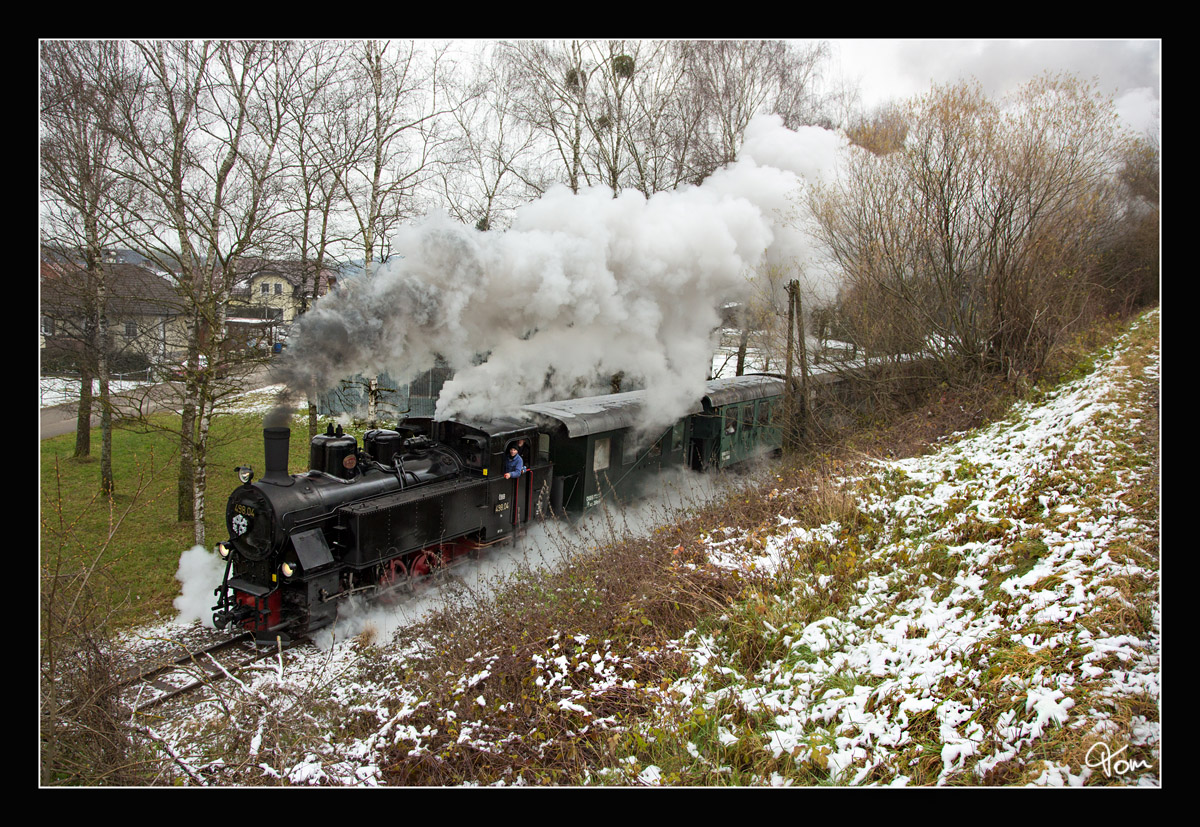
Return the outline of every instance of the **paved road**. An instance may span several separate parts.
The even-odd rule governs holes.
[[[179,403],[180,392],[179,383],[167,382],[143,387],[114,395],[114,407],[117,412],[126,411],[129,416],[140,410],[147,414]],[[41,439],[75,432],[78,415],[78,403],[74,402],[42,408],[40,412],[40,423]],[[247,377],[244,389],[251,390],[273,384],[269,366],[265,366]],[[91,418],[92,427],[99,427],[100,419],[98,405],[94,405],[94,411]]]

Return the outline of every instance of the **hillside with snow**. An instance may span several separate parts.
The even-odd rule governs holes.
[[[906,784],[918,769],[932,783],[975,783],[997,772],[1038,785],[1081,785],[1097,774],[1121,783],[1157,785],[1159,764],[1160,632],[1157,513],[1137,506],[1127,494],[1157,465],[1139,464],[1132,448],[1147,417],[1157,417],[1157,349],[1135,377],[1118,352],[1087,377],[1056,390],[1038,405],[1018,405],[1007,420],[953,442],[929,456],[874,463],[866,475],[845,481],[873,521],[855,566],[866,569],[844,611],[799,628],[763,621],[765,635],[778,635],[788,655],[715,690],[711,677],[685,682],[687,703],[703,706],[731,697],[775,717],[767,749],[822,764],[839,782]],[[784,523],[758,554],[747,555],[745,533],[725,528],[711,542],[715,557],[734,564],[788,568],[790,555],[815,544],[844,548],[845,535],[836,524],[810,529]],[[797,579],[768,614],[787,617],[789,600],[801,602],[839,578],[832,574],[812,580]],[[689,643],[698,666],[712,664],[720,675],[721,641],[699,635]],[[1056,742],[1079,742],[1052,761]]]
[[[864,458],[833,483],[845,502],[840,519],[813,524],[791,506],[807,493],[773,470],[757,493],[778,515],[756,524],[710,524],[687,545],[659,549],[683,577],[703,575],[741,584],[736,599],[687,631],[645,646],[645,635],[585,632],[565,624],[549,635],[452,643],[471,652],[454,671],[443,667],[453,631],[383,635],[369,631],[293,652],[177,707],[163,705],[142,729],[162,758],[162,784],[375,786],[405,783],[626,785],[871,785],[1159,786],[1161,689],[1158,472],[1159,324],[1156,310],[1096,359],[1093,371],[1013,408],[1005,420],[942,440],[923,456],[888,460]],[[183,633],[180,625],[143,630],[125,641],[134,650]]]

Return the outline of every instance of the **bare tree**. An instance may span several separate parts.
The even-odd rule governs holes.
[[[981,199],[984,218],[991,224],[983,267],[988,279],[988,355],[1009,375],[1038,372],[1060,340],[1090,308],[1098,286],[1096,278],[1100,253],[1113,239],[1120,210],[1117,187],[1119,141],[1112,101],[1098,94],[1092,86],[1069,76],[1043,76],[1025,85],[1006,109],[994,158],[1002,165],[994,185],[985,189]]]
[[[698,184],[715,169],[734,160],[751,117],[770,111],[781,115],[788,127],[827,121],[824,101],[817,93],[816,75],[829,50],[823,42],[800,47],[780,41],[606,41],[520,42],[502,44],[502,55],[512,72],[516,113],[544,138],[552,159],[550,180],[565,183],[573,191],[602,182],[614,190],[635,187],[647,195],[688,183]]]
[[[542,138],[546,158],[551,160],[539,188],[542,192],[553,182],[563,182],[574,192],[591,185],[605,184],[615,193],[629,186],[648,194],[680,185],[687,178],[684,159],[690,147],[695,124],[682,104],[685,65],[673,53],[671,44],[661,41],[586,41],[501,43],[500,56],[506,66],[515,114]]]
[[[352,159],[339,182],[353,218],[357,246],[363,253],[366,268],[374,261],[388,259],[390,238],[400,221],[419,212],[416,193],[436,176],[440,150],[448,140],[441,123],[444,116],[453,110],[456,102],[446,94],[443,74],[450,71],[446,46],[390,41],[364,41],[356,49],[353,79],[345,102],[343,134]]]
[[[581,97],[585,122],[591,135],[592,163],[599,179],[613,191],[614,197],[631,181],[629,174],[640,154],[636,145],[636,137],[646,110],[639,95],[638,81],[641,75],[646,75],[664,49],[663,44],[654,42],[613,40],[602,42],[585,42],[582,46],[591,79],[586,94]]]
[[[114,90],[119,116],[113,130],[122,149],[121,175],[137,190],[120,225],[126,242],[174,276],[187,320],[185,374],[182,398],[181,459],[178,485],[179,519],[194,521],[196,542],[203,544],[208,439],[214,404],[235,386],[221,377],[222,368],[231,369],[231,345],[224,322],[240,259],[261,248],[276,194],[277,146],[286,117],[268,91],[282,65],[275,62],[288,44],[249,42],[136,41],[130,44],[131,57],[141,65],[140,85]]]
[[[906,115],[908,130],[903,148],[881,155],[860,151],[837,186],[817,190],[813,205],[823,239],[846,275],[846,319],[868,349],[876,352],[929,351],[945,356],[947,368],[998,371],[1013,380],[1039,372],[1058,343],[1086,314],[1097,296],[1099,255],[1111,241],[1119,214],[1114,153],[1120,144],[1110,101],[1072,77],[1043,78],[1033,82],[997,106],[973,82],[938,89],[910,103]]]
[[[105,219],[118,195],[121,180],[110,170],[116,150],[109,126],[113,117],[113,100],[101,90],[101,83],[123,83],[126,73],[117,44],[99,41],[46,41],[40,47],[41,140],[40,147],[40,174],[46,230],[56,243],[68,251],[66,258],[82,262],[82,270],[70,265],[59,278],[64,281],[82,272],[83,277],[68,290],[78,296],[83,324],[78,339],[82,344],[80,401],[77,424],[75,457],[90,455],[93,375],[99,380],[101,423],[101,491],[111,495],[115,490],[111,461],[112,427],[109,379],[108,280],[103,258],[114,239]]]
[[[538,186],[527,177],[536,143],[535,132],[516,116],[511,90],[513,84],[511,69],[493,55],[481,55],[473,76],[455,92],[461,103],[453,112],[456,134],[452,144],[453,152],[441,171],[440,189],[446,211],[464,223],[485,231],[505,226],[512,209],[536,196]]]
[[[852,117],[846,129],[847,136],[851,142],[877,154],[886,154],[902,149],[908,132],[908,125],[905,113],[899,105],[893,102],[889,102],[866,114],[857,114]]]
[[[334,254],[353,238],[343,231],[339,217],[344,208],[342,182],[346,178],[355,156],[343,130],[349,125],[343,114],[351,92],[352,44],[339,41],[321,41],[294,45],[291,51],[293,88],[278,99],[288,114],[281,140],[283,173],[288,184],[283,195],[288,211],[286,222],[286,255],[298,257],[300,314],[306,312],[321,294],[326,270],[336,263]],[[309,436],[317,433],[317,410],[315,400],[309,399]]]
[[[1134,308],[1145,306],[1158,300],[1160,272],[1160,139],[1156,131],[1131,138],[1121,150],[1119,178],[1124,204],[1124,218],[1120,231],[1106,252],[1101,278],[1108,295],[1108,308],[1110,312],[1130,313]]]
[[[530,41],[517,41],[501,44],[502,55],[513,83],[512,91],[516,114],[544,137],[549,148],[547,154],[553,161],[550,172],[539,187],[542,192],[555,182],[565,183],[574,193],[594,182],[586,160],[588,135],[586,107],[588,88],[595,66],[586,66],[582,43],[578,41],[553,43]]]
[[[343,42],[318,41],[314,43],[296,44],[291,53],[296,63],[293,72],[295,84],[290,94],[280,95],[280,104],[288,113],[282,138],[282,162],[287,185],[284,196],[289,211],[287,251],[298,256],[302,266],[300,297],[300,311],[305,312],[319,294],[319,279],[335,248],[351,239],[337,227],[342,194],[340,182],[346,175],[352,159],[340,128],[346,123],[341,116],[347,99],[351,65],[350,45]]]
[[[636,117],[631,119],[628,147],[632,164],[628,176],[629,184],[648,197],[655,192],[671,190],[695,181],[690,159],[697,140],[701,119],[698,110],[689,109],[685,66],[669,44],[662,44],[654,52],[639,59],[635,66],[637,72],[633,89]]]
[[[828,44],[818,42],[800,47],[781,41],[680,41],[675,46],[690,82],[690,107],[701,118],[692,156],[699,180],[714,170],[733,161],[741,145],[746,127],[755,115],[769,113],[779,114],[788,128],[824,122],[827,118],[815,83],[819,68],[828,55]]]

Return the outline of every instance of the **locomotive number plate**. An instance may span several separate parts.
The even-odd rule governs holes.
[[[509,509],[510,503],[506,502],[502,502],[495,505],[495,510],[498,514]]]

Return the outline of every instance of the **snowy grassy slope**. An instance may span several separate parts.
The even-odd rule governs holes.
[[[809,526],[785,515],[754,525],[711,526],[698,540],[706,555],[681,564],[744,582],[742,598],[691,631],[646,649],[615,628],[610,638],[563,629],[551,635],[480,649],[449,674],[427,674],[439,640],[392,645],[365,636],[291,654],[155,722],[146,730],[165,757],[158,783],[379,785],[426,777],[414,772],[436,768],[453,783],[695,785],[1158,785],[1160,773],[1160,633],[1157,442],[1146,439],[1149,416],[1157,418],[1158,320],[1156,312],[1097,361],[1094,371],[1012,411],[1005,421],[946,441],[928,456],[865,464],[838,483],[849,507],[839,520]],[[762,497],[782,505],[804,494],[782,477],[768,481]],[[517,697],[501,669],[521,677]],[[144,631],[147,640],[173,634],[161,629]],[[670,660],[668,671],[646,668]]]
[[[734,527],[714,535],[712,559],[780,570],[783,584],[762,609],[759,632],[779,653],[750,674],[731,674],[729,649],[719,637],[698,635],[688,643],[698,670],[678,685],[684,707],[759,719],[764,750],[811,774],[844,784],[1026,783],[1052,786],[1091,783],[1158,784],[1160,628],[1157,513],[1129,495],[1138,486],[1158,487],[1147,456],[1136,456],[1140,425],[1157,403],[1157,349],[1133,371],[1118,352],[1087,377],[1060,388],[1036,405],[1018,405],[1008,420],[946,445],[930,456],[874,464],[868,474],[845,481],[870,521],[852,533],[835,524],[808,529],[783,523],[757,553],[748,553],[747,534]],[[829,572],[814,579],[794,578],[798,554],[831,560]],[[814,603],[838,608],[806,625],[794,622]],[[831,602],[823,592],[839,588],[849,592]],[[797,780],[776,770],[765,782]]]

